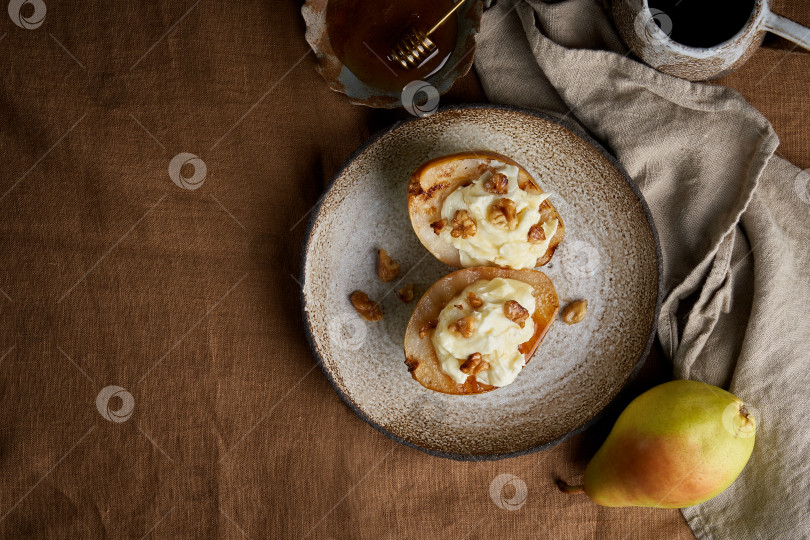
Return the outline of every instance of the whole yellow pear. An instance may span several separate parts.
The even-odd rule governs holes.
[[[753,450],[756,427],[756,420],[740,399],[723,389],[699,381],[677,380],[654,387],[633,400],[619,417],[606,440],[586,468],[583,486],[569,486],[562,482],[559,488],[570,493],[583,491],[597,504],[610,507],[634,506],[668,508],[680,508],[701,503],[717,495],[730,486],[743,470]]]

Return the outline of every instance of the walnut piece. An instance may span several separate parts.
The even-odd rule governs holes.
[[[383,318],[383,314],[379,304],[370,300],[367,294],[359,290],[352,293],[350,299],[351,303],[361,316],[363,319],[370,321],[377,321]]]
[[[484,182],[483,187],[485,191],[495,194],[506,194],[508,189],[508,179],[503,173],[496,173]]]
[[[400,265],[389,256],[386,250],[382,249],[378,249],[378,261],[377,272],[380,279],[384,282],[389,282],[396,278],[400,270]]]
[[[516,207],[515,202],[507,198],[502,198],[491,204],[488,213],[488,220],[493,224],[499,227],[513,230],[518,226]]]
[[[398,297],[403,303],[407,303],[411,302],[414,298],[414,284],[408,284],[403,288],[398,291]]]
[[[504,313],[506,317],[517,324],[522,328],[524,327],[525,323],[529,316],[529,312],[521,304],[514,300],[509,300],[504,303]]]
[[[490,366],[488,362],[484,361],[480,353],[477,352],[470,355],[465,362],[461,364],[460,369],[461,372],[468,375],[476,375],[481,372],[488,370]]]
[[[476,325],[475,323],[475,319],[472,315],[459,318],[455,323],[449,325],[449,329],[454,332],[460,334],[463,338],[468,338],[472,336],[475,330]]]
[[[446,220],[442,219],[441,220],[431,223],[430,225],[436,235],[439,235],[446,225]]]
[[[420,339],[424,339],[429,331],[436,328],[438,324],[438,320],[434,319],[434,320],[429,321],[424,325],[420,329],[418,334]]]
[[[536,244],[544,242],[546,238],[545,232],[541,224],[536,224],[531,226],[528,232],[527,237],[529,243]]]
[[[566,324],[571,325],[581,322],[585,317],[587,313],[588,300],[578,300],[571,303],[565,307],[562,313],[562,319]]]
[[[484,301],[473,292],[467,292],[467,300],[471,307],[475,310],[477,310],[482,307]]]
[[[477,226],[475,221],[471,218],[466,210],[458,210],[454,215],[452,223],[451,237],[458,238],[460,237],[464,239],[475,236],[477,232]]]

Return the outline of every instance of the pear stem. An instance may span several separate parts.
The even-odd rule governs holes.
[[[575,494],[584,493],[584,485],[571,485],[562,480],[557,480],[556,484],[559,490],[565,493],[570,494]]]

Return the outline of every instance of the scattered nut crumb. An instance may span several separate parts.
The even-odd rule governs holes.
[[[516,207],[515,202],[507,198],[503,198],[494,202],[490,207],[488,213],[488,220],[496,226],[513,230],[517,227]]]
[[[396,278],[400,270],[400,265],[389,256],[386,250],[382,249],[378,249],[378,261],[377,272],[380,279],[384,282],[389,282]]]
[[[464,307],[463,304],[456,304],[453,306],[460,310],[463,310]]]
[[[546,240],[546,236],[543,228],[541,224],[536,224],[531,226],[528,232],[527,237],[528,241],[533,244],[541,243]]]
[[[562,318],[565,323],[569,325],[577,324],[585,318],[587,312],[588,300],[578,300],[571,303],[565,307],[562,313]]]
[[[450,330],[454,332],[459,333],[462,337],[467,338],[471,337],[475,330],[475,318],[472,316],[466,316],[458,319],[456,322],[449,326]]]
[[[383,314],[379,304],[370,300],[367,294],[361,291],[356,291],[351,294],[350,300],[353,306],[364,319],[370,321],[377,321],[383,318]]]
[[[424,325],[420,329],[418,334],[420,339],[424,339],[429,331],[436,328],[438,324],[438,320],[434,319],[434,320],[429,321]]]
[[[508,180],[505,174],[499,173],[495,173],[494,175],[485,181],[483,187],[485,191],[495,194],[506,194],[508,187]]]
[[[506,317],[517,324],[522,328],[524,327],[525,323],[529,316],[529,312],[520,304],[514,300],[509,300],[504,303],[504,312]]]
[[[475,221],[471,218],[466,210],[458,210],[454,215],[452,222],[453,226],[451,232],[451,236],[455,238],[461,237],[461,238],[466,239],[473,236],[477,233],[477,226]]]
[[[408,284],[403,288],[398,291],[398,296],[401,301],[405,303],[411,302],[414,298],[414,284]]]
[[[441,220],[431,223],[430,225],[436,235],[439,235],[446,225],[446,220],[442,219]]]
[[[470,355],[465,362],[461,364],[460,371],[468,375],[476,375],[481,372],[489,369],[490,365],[484,360],[479,352],[477,352]]]
[[[471,307],[475,310],[479,309],[483,304],[483,300],[474,293],[469,291],[467,295],[467,300]]]

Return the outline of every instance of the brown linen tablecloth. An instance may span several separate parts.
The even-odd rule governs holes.
[[[315,363],[303,335],[296,279],[307,214],[344,159],[372,133],[406,114],[359,108],[329,90],[314,70],[314,59],[304,41],[299,2],[72,2],[45,0],[47,16],[38,24],[39,5],[22,5],[23,21],[0,13],[0,249],[0,533],[5,538],[514,538],[692,538],[678,511],[602,508],[556,492],[554,478],[577,476],[607,433],[617,410],[586,432],[546,452],[494,463],[459,463],[434,458],[391,442],[356,417],[333,391]],[[779,153],[802,167],[810,166],[807,82],[810,57],[773,39],[745,68],[721,81],[738,89],[771,120],[782,141]],[[526,503],[517,511],[499,509],[490,495],[490,482],[500,474],[515,474],[527,487]],[[654,354],[624,400],[669,377],[670,367]],[[484,100],[474,75],[459,82],[442,103]],[[774,1],[776,10],[810,25],[810,6],[801,0]],[[181,189],[181,161],[196,163],[195,189]]]

